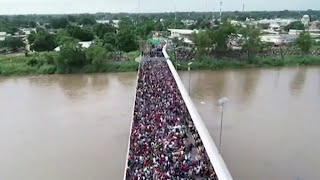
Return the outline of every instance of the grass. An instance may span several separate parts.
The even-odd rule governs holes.
[[[17,75],[40,74],[50,74],[59,73],[55,59],[57,58],[58,54],[54,52],[48,53],[39,53],[33,54],[27,57],[23,56],[9,56],[5,55],[0,57],[0,75]],[[138,67],[138,63],[134,61],[134,59],[138,56],[139,52],[131,52],[127,55],[133,60],[123,62],[114,62],[106,61],[97,67],[91,64],[88,64],[81,67],[70,67],[70,73],[84,73],[107,72],[120,72],[133,71],[137,71]]]
[[[316,65],[320,65],[320,57],[314,56],[288,56],[283,60],[279,57],[270,57],[264,58],[258,57],[252,61],[247,60],[225,59],[214,59],[207,57],[199,58],[192,63],[191,67],[192,70],[211,70],[230,69],[234,69],[256,67],[270,67],[293,66]],[[0,75],[16,75],[39,74],[50,74],[59,73],[56,65],[54,60],[58,55],[55,53],[44,53],[40,54],[35,54],[28,57],[22,56],[0,56]],[[133,60],[132,61],[118,62],[106,62],[95,67],[94,65],[88,64],[81,67],[75,67],[71,68],[71,73],[85,73],[108,72],[118,72],[137,71],[139,64]],[[188,62],[178,62],[178,70],[188,70]],[[138,52],[133,52],[131,54],[133,58]],[[173,61],[174,65],[177,62]]]
[[[127,55],[130,61],[134,61],[136,57],[137,58],[140,54],[140,51],[133,51],[128,53],[127,54]]]

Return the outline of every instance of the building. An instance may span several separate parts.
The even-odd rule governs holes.
[[[80,44],[82,48],[86,49],[90,47],[92,43],[92,41],[86,41],[84,42],[79,42],[79,44]],[[53,50],[55,51],[60,51],[60,47],[58,47]]]
[[[260,37],[262,42],[268,43],[272,43],[276,45],[281,45],[285,43],[284,37],[283,39],[280,35],[267,34],[269,35],[261,35]]]
[[[0,32],[0,41],[4,41],[6,38],[7,33],[5,32]]]
[[[182,29],[169,29],[167,30],[171,33],[170,34],[169,38],[191,38],[191,34],[193,33],[197,33],[200,31],[196,30]]]
[[[26,35],[30,35],[32,31],[36,32],[36,28],[21,28],[23,29],[19,29]]]
[[[170,34],[169,38],[173,39],[174,38],[178,38],[179,40],[183,40],[184,43],[189,44],[193,44],[192,40],[191,42],[191,37],[193,33],[197,33],[200,31],[198,30],[181,29],[169,29],[167,30],[171,33]]]
[[[98,20],[95,22],[102,24],[109,24],[111,22],[108,20]]]
[[[310,24],[309,29],[312,30],[319,30],[320,28],[320,21],[312,21]]]
[[[118,28],[118,23],[121,21],[119,20],[98,20],[95,22],[102,24],[110,24],[117,28]]]
[[[185,19],[180,21],[185,25],[188,26],[194,25],[196,22],[195,20]]]
[[[288,25],[293,22],[297,21],[299,20],[293,19],[282,19],[276,18],[278,19],[263,19],[258,21],[258,24],[275,24],[273,25],[277,24],[277,26],[283,27]]]
[[[310,16],[308,15],[304,15],[301,20],[301,23],[304,24],[305,28],[306,27],[309,25],[310,21]]]
[[[302,30],[290,29],[288,33],[290,35],[298,35],[304,31]]]

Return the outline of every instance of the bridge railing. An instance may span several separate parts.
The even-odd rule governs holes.
[[[167,52],[167,45],[165,45],[163,49],[163,53],[166,59],[171,72],[175,80],[184,101],[190,114],[192,120],[201,139],[207,154],[213,166],[219,180],[231,180],[233,179],[222,157],[218,151],[218,150],[205,125],[200,116],[186,90],[176,70],[173,65]]]

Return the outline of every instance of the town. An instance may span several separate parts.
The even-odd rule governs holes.
[[[3,12],[8,14],[0,16],[0,179],[17,180],[23,179],[42,180],[98,180],[102,179],[147,180],[234,180],[287,180],[320,179],[317,169],[320,165],[320,147],[316,140],[320,138],[319,124],[320,90],[320,10],[305,9],[307,2],[276,3],[272,0],[267,3],[250,1],[248,10],[243,2],[213,2],[184,0],[177,8],[175,1],[168,3],[151,2],[139,4],[136,10],[132,10],[135,2],[127,0],[119,1],[97,0],[76,2],[65,0],[26,0],[18,6],[16,0],[3,0]],[[295,6],[305,10],[273,10],[288,8]],[[122,7],[131,13],[119,13]],[[315,7],[320,2],[313,2]],[[105,13],[109,9],[112,13]]]
[[[74,71],[94,71],[102,72],[109,68],[102,68],[101,64],[107,63],[111,67],[110,62],[122,62],[132,70],[137,69],[137,65],[133,63],[143,50],[144,45],[155,41],[166,41],[174,44],[171,54],[176,61],[187,61],[209,59],[249,60],[272,57],[274,59],[280,56],[283,61],[285,57],[292,58],[303,55],[311,55],[311,59],[320,54],[320,30],[319,11],[308,10],[304,12],[287,11],[271,12],[202,12],[185,12],[149,14],[128,14],[124,13],[116,14],[99,13],[95,14],[61,15],[32,15],[0,16],[0,53],[2,54],[0,64],[2,74],[11,74],[13,70],[7,69],[6,59],[17,60],[21,66],[32,66],[21,74],[48,73],[70,73]],[[72,55],[68,53],[62,53],[69,50],[75,51]],[[74,65],[78,68],[69,68]],[[278,60],[275,64],[281,64]]]

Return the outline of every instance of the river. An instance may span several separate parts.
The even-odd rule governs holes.
[[[83,180],[122,179],[126,158],[127,144],[132,113],[134,93],[136,82],[136,73],[113,73],[108,74],[32,76],[28,77],[0,77],[0,179],[13,180],[67,180],[72,179]],[[222,141],[222,155],[235,180],[267,180],[271,179],[292,180],[320,179],[318,171],[320,164],[320,146],[318,142],[320,135],[319,126],[320,108],[320,67],[309,67],[307,68],[254,69],[218,71],[191,71],[191,96],[198,110],[209,130],[214,140],[218,144],[220,113],[217,103],[218,97],[227,96],[230,100],[224,108],[224,121]],[[188,90],[188,72],[180,72],[181,77]]]

